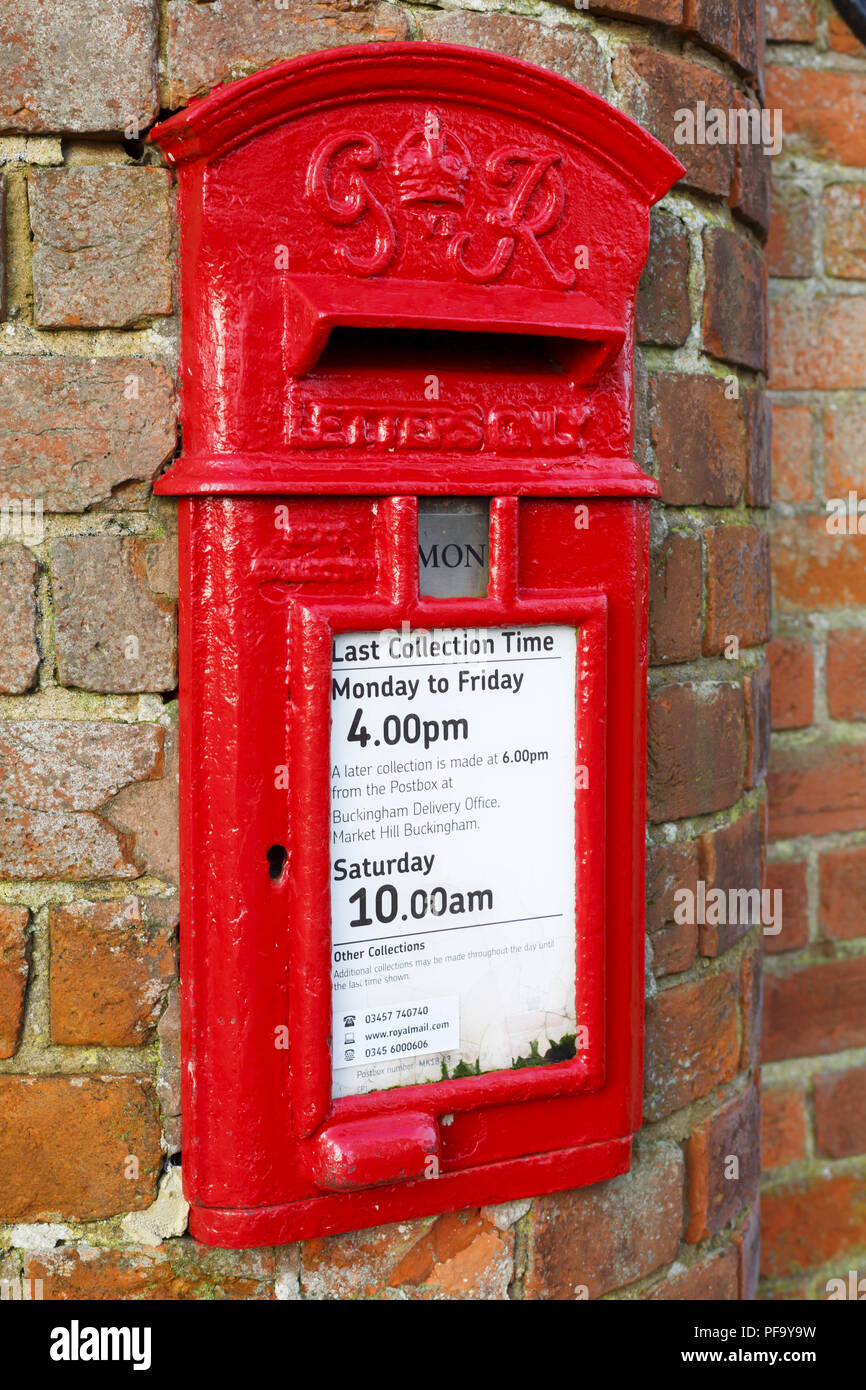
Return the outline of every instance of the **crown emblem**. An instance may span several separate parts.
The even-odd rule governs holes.
[[[456,207],[463,205],[471,168],[471,160],[465,145],[458,137],[443,131],[439,113],[429,108],[425,114],[423,126],[414,126],[399,144],[394,154],[393,171],[397,179],[402,203],[410,204],[427,203]]]

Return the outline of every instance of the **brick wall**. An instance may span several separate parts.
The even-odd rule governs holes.
[[[0,1277],[42,1278],[46,1298],[597,1298],[749,1298],[756,1282],[761,961],[759,927],[678,923],[673,894],[681,887],[749,888],[761,883],[769,727],[767,530],[769,440],[762,386],[768,352],[762,239],[769,219],[769,160],[756,148],[673,144],[674,112],[703,100],[728,109],[760,99],[761,12],[753,0],[609,0],[586,9],[536,0],[426,4],[293,1],[287,9],[254,0],[80,0],[72,9],[8,0],[0,16],[0,154],[5,181],[6,305],[0,335],[0,494],[44,508],[44,530],[6,537],[0,553],[0,941]],[[176,1166],[181,1144],[177,1097],[174,548],[172,505],[153,499],[148,482],[175,449],[172,392],[176,355],[172,195],[168,175],[131,135],[214,84],[295,54],[346,42],[407,37],[487,46],[567,73],[637,118],[684,159],[687,177],[654,213],[651,251],[638,305],[637,457],[660,478],[664,501],[654,509],[650,641],[647,1058],[645,1122],[631,1173],[592,1188],[273,1250],[222,1253],[188,1240]],[[851,782],[858,752],[841,751]]]
[[[826,500],[866,492],[862,429],[866,411],[866,53],[828,4],[773,2],[768,8],[767,105],[783,107],[787,139],[774,173],[774,209],[768,255],[771,283],[774,515],[772,545],[777,628],[770,649],[774,731],[769,789],[771,842],[767,882],[783,890],[784,931],[765,940],[768,955],[764,1039],[764,1218],[762,1268],[768,1298],[827,1297],[826,1279],[866,1271],[866,919],[861,891],[866,885],[866,541],[858,534],[828,534]]]

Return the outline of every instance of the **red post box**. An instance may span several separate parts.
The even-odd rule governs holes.
[[[599,98],[552,74],[487,52],[422,43],[352,47],[292,60],[215,92],[154,131],[180,178],[183,454],[156,489],[180,498],[182,820],[183,1168],[194,1236],[224,1247],[269,1244],[586,1184],[626,1171],[641,1112],[647,513],[657,485],[631,460],[633,304],[648,242],[649,208],[683,171],[664,147]]]

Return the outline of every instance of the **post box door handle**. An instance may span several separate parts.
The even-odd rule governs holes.
[[[329,1124],[315,1140],[313,1177],[317,1186],[326,1191],[344,1191],[422,1178],[430,1171],[431,1160],[439,1160],[439,1134],[435,1120],[426,1113],[405,1113]]]

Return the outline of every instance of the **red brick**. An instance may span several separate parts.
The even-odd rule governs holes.
[[[50,910],[51,962],[50,968],[51,1036],[54,1043],[78,1045],[137,1046],[149,1040],[177,971],[170,927],[147,928],[142,922],[139,900],[133,897],[120,902],[75,902]]]
[[[756,1297],[759,1276],[760,1256],[760,1199],[756,1200],[734,1235],[734,1244],[738,1255],[739,1289],[739,1300],[744,1301],[753,1301]]]
[[[737,18],[737,44],[732,56],[734,60],[748,75],[754,79],[760,96],[763,96],[765,31],[764,0],[736,0]]]
[[[826,1071],[815,1078],[815,1102],[816,1144],[818,1152],[834,1160],[866,1153],[866,1068],[855,1068],[840,1072]]]
[[[815,230],[814,204],[811,193],[790,179],[773,179],[772,208],[766,254],[769,273],[773,276],[789,278],[808,277],[813,273],[815,262],[814,248]]]
[[[161,1160],[158,1119],[150,1084],[142,1077],[48,1076],[43,1077],[0,1075],[0,1217],[7,1221],[94,1220],[148,1207],[154,1201]],[[128,1159],[137,1158],[137,1176],[125,1176],[134,1170]]]
[[[699,656],[701,651],[702,593],[702,549],[700,536],[675,533],[669,534],[652,557],[650,577],[649,624],[649,661],[652,666],[691,660]]]
[[[431,41],[452,43],[500,52],[532,63],[565,76],[599,93],[603,93],[606,85],[606,73],[604,59],[596,39],[586,31],[565,24],[541,25],[534,19],[488,12],[482,14],[450,11],[418,14],[420,37]]]
[[[763,953],[759,945],[743,954],[740,969],[741,1020],[742,1031],[739,1059],[739,1070],[756,1069],[760,1061],[763,1007]]]
[[[172,313],[170,253],[170,175],[163,169],[139,167],[81,166],[36,170],[29,175],[28,188],[33,244],[32,264],[35,324],[40,327],[127,327],[150,317]]]
[[[666,212],[655,210],[652,215],[649,252],[638,290],[636,310],[637,341],[667,346],[681,346],[688,336],[691,324],[691,311],[689,293],[689,253],[688,236],[684,223],[678,218]]]
[[[866,1046],[866,958],[861,957],[812,966],[783,974],[769,974],[765,982],[765,997],[763,1054],[765,1062],[794,1057],[823,1055],[851,1048]]]
[[[342,1300],[373,1297],[387,1286],[392,1272],[417,1244],[427,1238],[434,1223],[433,1217],[398,1224],[376,1227],[340,1235],[308,1240],[302,1246],[301,1291],[305,1298],[313,1300]],[[477,1232],[478,1212],[466,1212],[456,1216],[462,1225],[473,1223],[470,1235]],[[459,1232],[446,1233],[446,1249],[452,1254],[459,1240]]]
[[[763,389],[747,390],[742,394],[748,449],[748,470],[746,500],[749,506],[769,507],[771,500],[772,445],[772,423],[770,402]]]
[[[310,0],[281,9],[252,0],[221,0],[221,4],[190,4],[188,0],[170,0],[166,8],[167,29],[165,67],[167,80],[162,104],[175,109],[218,84],[287,58],[324,49],[367,41],[386,42],[409,38],[407,21],[397,4],[371,0],[362,7],[320,3]]]
[[[768,768],[771,737],[770,674],[769,664],[765,662],[746,676],[744,683],[747,741],[745,786],[751,788],[761,785],[765,779]]]
[[[658,994],[647,1004],[645,1118],[650,1121],[661,1119],[711,1091],[734,1075],[737,1069],[739,1049],[735,980],[729,972],[703,978],[700,982],[676,985]]]
[[[601,0],[598,4],[593,1],[587,5],[589,12],[675,27],[681,23],[683,11],[683,0]],[[565,0],[567,4],[572,5],[574,0]]]
[[[767,369],[767,293],[766,270],[762,256],[742,236],[723,228],[711,228],[703,233],[706,283],[702,323],[702,344],[707,351],[716,357],[761,371]]]
[[[140,538],[78,537],[53,541],[50,548],[59,683],[104,692],[170,691],[177,685],[177,645],[174,602],[152,590],[148,559],[163,546]]]
[[[302,1248],[301,1291],[307,1299],[394,1298],[404,1299],[459,1298],[506,1299],[509,1282],[513,1276],[513,1231],[499,1228],[483,1210],[449,1213],[434,1219],[424,1219],[305,1242]]]
[[[630,1172],[595,1186],[540,1198],[534,1203],[530,1213],[525,1291],[527,1299],[567,1301],[582,1297],[597,1298],[607,1292],[641,1278],[675,1258],[682,1228],[683,1159],[678,1145],[666,1142],[654,1145],[637,1154]]]
[[[772,488],[774,500],[784,502],[809,501],[813,495],[812,471],[813,467],[813,421],[811,409],[806,406],[792,406],[778,402],[772,403]]]
[[[844,1253],[862,1248],[866,1217],[866,1189],[857,1175],[822,1175],[773,1187],[762,1194],[762,1230],[761,1273],[768,1278],[782,1277],[820,1266]]]
[[[828,36],[830,47],[833,51],[845,53],[858,58],[866,57],[866,48],[854,35],[839,13],[831,12],[829,17]]]
[[[823,193],[824,233],[823,247],[825,269],[829,274],[843,278],[861,279],[866,277],[866,235],[863,224],[866,217],[866,184],[832,184]]]
[[[729,200],[730,207],[756,230],[763,240],[766,236],[770,226],[772,207],[771,178],[771,160],[764,145],[758,141],[746,141],[735,145],[734,175]],[[755,101],[738,93],[735,105],[738,109],[759,113],[761,109]],[[761,114],[745,117],[750,124],[756,120],[761,121]]]
[[[433,1299],[499,1301],[507,1300],[509,1286],[514,1274],[513,1258],[514,1234],[510,1229],[502,1230],[485,1218],[484,1213],[448,1213],[437,1218],[428,1232],[406,1252],[392,1270],[388,1278],[388,1290],[399,1290],[399,1295],[388,1292],[386,1296],[425,1301]]]
[[[810,43],[815,40],[817,29],[817,12],[814,0],[767,0],[765,12],[767,39],[779,42],[795,42]]]
[[[157,115],[156,71],[157,13],[151,0],[77,0],[73,6],[46,5],[40,0],[8,0],[0,14],[0,132],[120,132],[136,117],[145,128]]]
[[[733,1247],[713,1255],[693,1266],[686,1272],[653,1287],[645,1296],[647,1301],[670,1300],[701,1301],[733,1301],[738,1299],[738,1263],[737,1254]]]
[[[856,72],[775,65],[768,67],[766,75],[766,105],[770,108],[781,108],[784,113],[784,153],[808,156],[858,167],[866,165],[866,75]]]
[[[698,927],[696,923],[674,923],[675,893],[684,888],[696,893],[698,874],[698,846],[692,842],[680,843],[655,845],[647,847],[646,868],[647,899],[646,926],[651,936],[654,974],[659,977],[689,969],[693,961],[697,947]]]
[[[866,915],[863,908],[866,903],[866,848],[822,852],[819,862],[820,898],[819,923],[822,937],[831,940],[846,940],[866,935]]]
[[[710,528],[705,534],[707,561],[707,600],[703,649],[706,655],[724,654],[729,637],[736,637],[740,648],[755,646],[770,637],[770,553],[768,532],[749,526],[720,526]]]
[[[677,144],[674,134],[679,125],[675,114],[682,109],[696,110],[698,101],[704,101],[707,107],[732,108],[736,103],[735,89],[727,78],[707,67],[643,47],[623,47],[616,49],[612,69],[618,104],[671,150],[686,168],[683,184],[714,195],[727,196],[730,190],[733,170],[733,147],[728,145]]]
[[[0,496],[12,498],[42,498],[45,510],[82,511],[110,497],[113,487],[131,479],[151,479],[174,451],[175,430],[171,380],[163,369],[139,358],[64,358],[0,356]]]
[[[188,1239],[170,1241],[152,1249],[137,1248],[121,1250],[62,1246],[47,1253],[25,1254],[24,1278],[42,1279],[44,1300],[118,1301],[261,1300],[274,1298],[274,1251],[266,1249],[228,1251],[208,1248]]]
[[[774,389],[860,389],[864,380],[863,342],[866,337],[866,296],[826,294],[802,297],[787,293],[775,299],[770,306],[770,334],[773,345],[770,384]],[[866,109],[863,121],[866,130]]]
[[[828,533],[826,524],[828,517],[819,514],[778,520],[772,533],[771,550],[774,601],[780,609],[799,610],[866,606],[866,540],[862,535]]]
[[[145,866],[136,859],[136,835],[118,832],[98,810],[121,789],[132,783],[163,777],[164,729],[155,725],[129,725],[80,721],[6,721],[0,722],[0,875],[12,878],[64,877],[74,879],[139,876]]]
[[[768,781],[770,816],[770,838],[786,839],[801,835],[817,835],[866,827],[866,744],[815,742],[786,750],[776,749],[772,752]]]
[[[826,668],[828,709],[832,718],[849,721],[860,721],[866,718],[866,630],[853,628],[833,631],[828,634]]]
[[[177,884],[179,879],[178,812],[178,744],[176,723],[164,727],[164,772],[162,776],[138,783],[130,783],[116,795],[102,813],[122,838],[127,837],[134,843],[136,858],[148,873]],[[176,721],[177,703],[168,708]]]
[[[708,893],[715,888],[724,892],[729,904],[731,892],[761,893],[763,878],[763,833],[762,820],[758,810],[741,815],[735,822],[706,833],[699,840],[700,872]],[[759,899],[758,910],[754,912],[746,909],[735,914],[746,919],[718,924],[702,923],[699,930],[700,948],[702,955],[714,957],[721,954],[748,932],[760,919]],[[756,900],[750,899],[749,909]]]
[[[30,914],[26,907],[0,905],[0,1058],[11,1058],[17,1050],[23,1025],[25,996],[29,970],[29,941],[27,930]]]
[[[761,1142],[763,1171],[767,1171],[782,1167],[806,1157],[807,1118],[804,1091],[798,1086],[777,1086],[763,1089],[761,1100],[762,1119]]]
[[[747,476],[749,445],[744,400],[728,399],[724,381],[714,377],[663,373],[650,378],[650,404],[651,438],[658,464],[662,499],[670,506],[698,505],[731,506],[740,500]]]
[[[684,1239],[695,1244],[717,1233],[736,1218],[757,1196],[760,1179],[760,1114],[757,1092],[751,1085],[743,1094],[734,1098],[718,1111],[705,1119],[693,1130],[686,1147],[686,1163],[689,1197],[689,1217]]]
[[[825,489],[827,496],[846,499],[850,490],[859,491],[862,497],[866,492],[866,462],[862,445],[866,424],[866,409],[854,403],[847,403],[842,407],[825,410],[823,418],[824,438]]]
[[[776,861],[767,863],[765,873],[765,888],[772,894],[781,893],[781,931],[776,934],[763,933],[764,951],[773,955],[799,949],[807,943],[809,932],[808,907],[808,893],[805,861]]]
[[[743,788],[745,752],[744,700],[741,686],[721,683],[706,684],[700,687],[690,684],[671,684],[650,693],[648,713],[648,816],[651,821],[671,820],[723,809],[738,800]]]
[[[36,588],[38,576],[38,565],[31,551],[16,542],[0,546],[0,694],[18,694],[31,689],[37,680],[40,659],[37,638]]]

